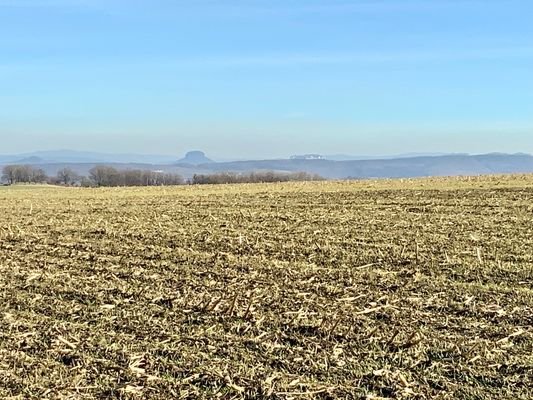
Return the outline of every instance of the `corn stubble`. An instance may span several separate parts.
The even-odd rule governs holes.
[[[0,398],[161,399],[177,398],[360,399],[528,399],[533,397],[533,176],[349,182],[326,182],[166,188],[82,189],[17,187],[0,189]]]

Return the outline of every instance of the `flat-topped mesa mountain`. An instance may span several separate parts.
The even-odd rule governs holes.
[[[155,171],[162,171],[178,174],[187,179],[197,174],[209,175],[224,172],[239,174],[270,171],[278,173],[291,173],[304,172],[318,175],[327,179],[407,178],[411,177],[525,173],[533,173],[533,156],[525,153],[509,154],[496,153],[475,155],[461,154],[449,154],[445,155],[386,158],[378,159],[334,160],[312,157],[296,157],[280,159],[217,162],[210,159],[201,151],[191,151],[178,161],[175,156],[104,154],[89,154],[81,152],[57,152],[43,156],[41,152],[4,156],[0,155],[0,171],[7,164],[30,164],[36,168],[42,169],[50,176],[55,176],[61,169],[69,168],[75,171],[78,175],[87,176],[92,168],[102,164],[112,166],[118,170],[137,169]],[[56,155],[59,160],[51,157]]]
[[[187,153],[186,153],[185,157],[179,160],[178,160],[176,164],[181,164],[198,165],[205,164],[214,163],[214,161],[206,157],[205,153],[201,151],[191,151]]]

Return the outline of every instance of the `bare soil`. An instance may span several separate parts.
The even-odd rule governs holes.
[[[156,188],[98,189],[71,189],[47,187],[0,188],[0,398],[99,399],[109,398],[138,399],[203,398],[240,399],[533,399],[533,176],[346,182],[327,182]]]

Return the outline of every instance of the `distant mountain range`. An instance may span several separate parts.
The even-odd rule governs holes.
[[[533,173],[533,156],[525,153],[509,154],[496,153],[480,155],[456,154],[410,154],[379,158],[343,155],[325,156],[321,159],[294,158],[286,159],[215,162],[200,151],[190,152],[183,158],[168,156],[125,154],[109,154],[61,150],[57,151],[46,151],[0,157],[0,165],[19,163],[30,164],[43,168],[48,174],[55,175],[60,168],[69,167],[86,176],[90,168],[100,164],[112,165],[120,169],[128,169],[135,168],[165,171],[179,173],[188,178],[195,174],[206,174],[225,171],[239,173],[270,170],[280,172],[288,172],[303,171],[320,175],[329,179],[370,178],[387,178],[491,174],[506,173]]]
[[[326,155],[322,157],[325,159],[335,161],[340,161],[363,160],[384,160],[402,158],[427,157],[443,156],[452,155],[469,155],[466,153],[402,153],[404,154],[390,155],[377,155],[372,156],[366,155],[354,155],[340,154]]]
[[[526,154],[501,154],[495,153],[482,155],[456,155],[426,156],[384,159],[355,160],[335,161],[323,159],[311,160],[292,159],[288,160],[272,160],[217,163],[210,165],[209,169],[217,171],[227,171],[244,172],[252,170],[303,171],[318,174],[327,178],[337,179],[358,178],[396,178],[413,177],[471,175],[507,173],[533,173],[533,156]]]
[[[14,155],[0,155],[0,163],[27,163],[31,164],[40,163],[143,163],[156,164],[175,163],[178,157],[174,156],[162,155],[130,154],[119,154],[92,152],[69,150],[54,150],[50,151],[39,151]]]
[[[154,155],[127,153],[108,153],[68,150],[59,150],[39,151],[10,155],[0,155],[0,164],[13,163],[26,163],[30,164],[45,163],[134,163],[161,164],[188,164],[197,165],[215,162],[209,158],[201,151],[190,151],[182,158],[171,155]],[[360,155],[335,154],[331,155],[320,155],[321,159],[336,161],[367,160],[405,158],[425,156],[437,156],[452,155],[448,153],[408,153],[404,154],[376,156]],[[238,159],[227,159],[223,162],[234,162]],[[247,161],[241,157],[237,161]],[[292,156],[295,158],[299,158],[299,156]]]

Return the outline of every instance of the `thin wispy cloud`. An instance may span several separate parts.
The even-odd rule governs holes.
[[[493,147],[512,145],[532,149],[531,121],[533,84],[530,71],[533,60],[532,2],[523,0],[0,0],[0,118],[3,128],[21,132],[66,132],[91,143],[91,132],[107,129],[136,131],[140,147],[162,131],[182,142],[187,134],[191,142],[200,136],[217,146],[235,146],[218,135],[229,137],[240,131],[239,143],[250,143],[259,135],[273,133],[292,135],[295,146],[324,138],[323,145],[334,141],[342,148],[347,140],[357,146],[368,137],[382,135],[375,145],[406,146],[404,138],[419,131],[417,139],[441,132],[442,144],[447,137],[475,145],[489,141],[483,132],[495,131],[490,142]],[[29,139],[13,134],[5,145],[26,147]],[[279,141],[272,139],[270,147],[261,145],[261,151],[275,151]],[[253,151],[252,143],[243,150]],[[114,139],[121,146],[125,141]],[[161,141],[163,149],[169,142]]]
[[[331,0],[327,2],[319,1],[303,1],[299,2],[277,1],[270,1],[240,2],[232,0],[202,1],[197,1],[193,3],[185,2],[174,2],[183,8],[201,6],[208,10],[210,8],[215,10],[219,13],[236,16],[244,16],[252,14],[311,14],[316,13],[325,15],[333,13],[337,14],[377,12],[396,12],[429,11],[447,8],[459,8],[477,6],[487,7],[496,4],[497,0],[430,0],[423,1],[417,0]],[[516,0],[509,0],[510,4]]]
[[[3,8],[42,8],[65,9],[90,8],[89,9],[101,8],[113,1],[106,2],[102,0],[0,0],[0,10]]]
[[[226,67],[237,66],[283,66],[300,65],[373,64],[396,62],[414,63],[419,62],[435,62],[481,60],[490,60],[504,58],[533,58],[533,47],[511,47],[507,48],[495,48],[464,50],[443,50],[421,51],[386,52],[337,53],[329,54],[304,54],[243,56],[182,60],[187,64],[197,65],[201,64]]]
[[[492,48],[464,50],[447,49],[426,51],[366,52],[332,53],[301,53],[279,54],[235,55],[212,56],[184,58],[153,57],[149,60],[142,59],[124,58],[116,59],[110,58],[94,61],[89,59],[72,61],[62,58],[56,62],[53,58],[38,60],[33,60],[31,64],[23,62],[0,63],[0,70],[7,71],[11,69],[23,68],[36,69],[58,65],[78,65],[110,67],[126,65],[130,68],[140,67],[187,68],[238,68],[242,67],[275,68],[307,66],[368,65],[375,65],[391,63],[400,64],[419,64],[440,62],[460,62],[481,60],[518,59],[533,60],[533,46]]]
[[[339,0],[331,0],[326,3],[319,1],[309,1],[293,2],[270,0],[246,2],[231,0],[196,0],[192,1],[186,0],[165,0],[157,2],[157,7],[153,7],[151,2],[141,2],[117,0],[0,0],[0,7],[35,8],[98,8],[109,7],[126,9],[131,8],[151,10],[161,7],[176,9],[183,11],[202,8],[206,12],[210,10],[226,15],[243,16],[251,14],[285,14],[318,13],[322,14],[335,13],[380,12],[416,11],[433,10],[441,8],[480,6],[486,7],[495,4],[496,0],[434,0],[430,1],[412,0]],[[510,4],[516,0],[509,0]]]

